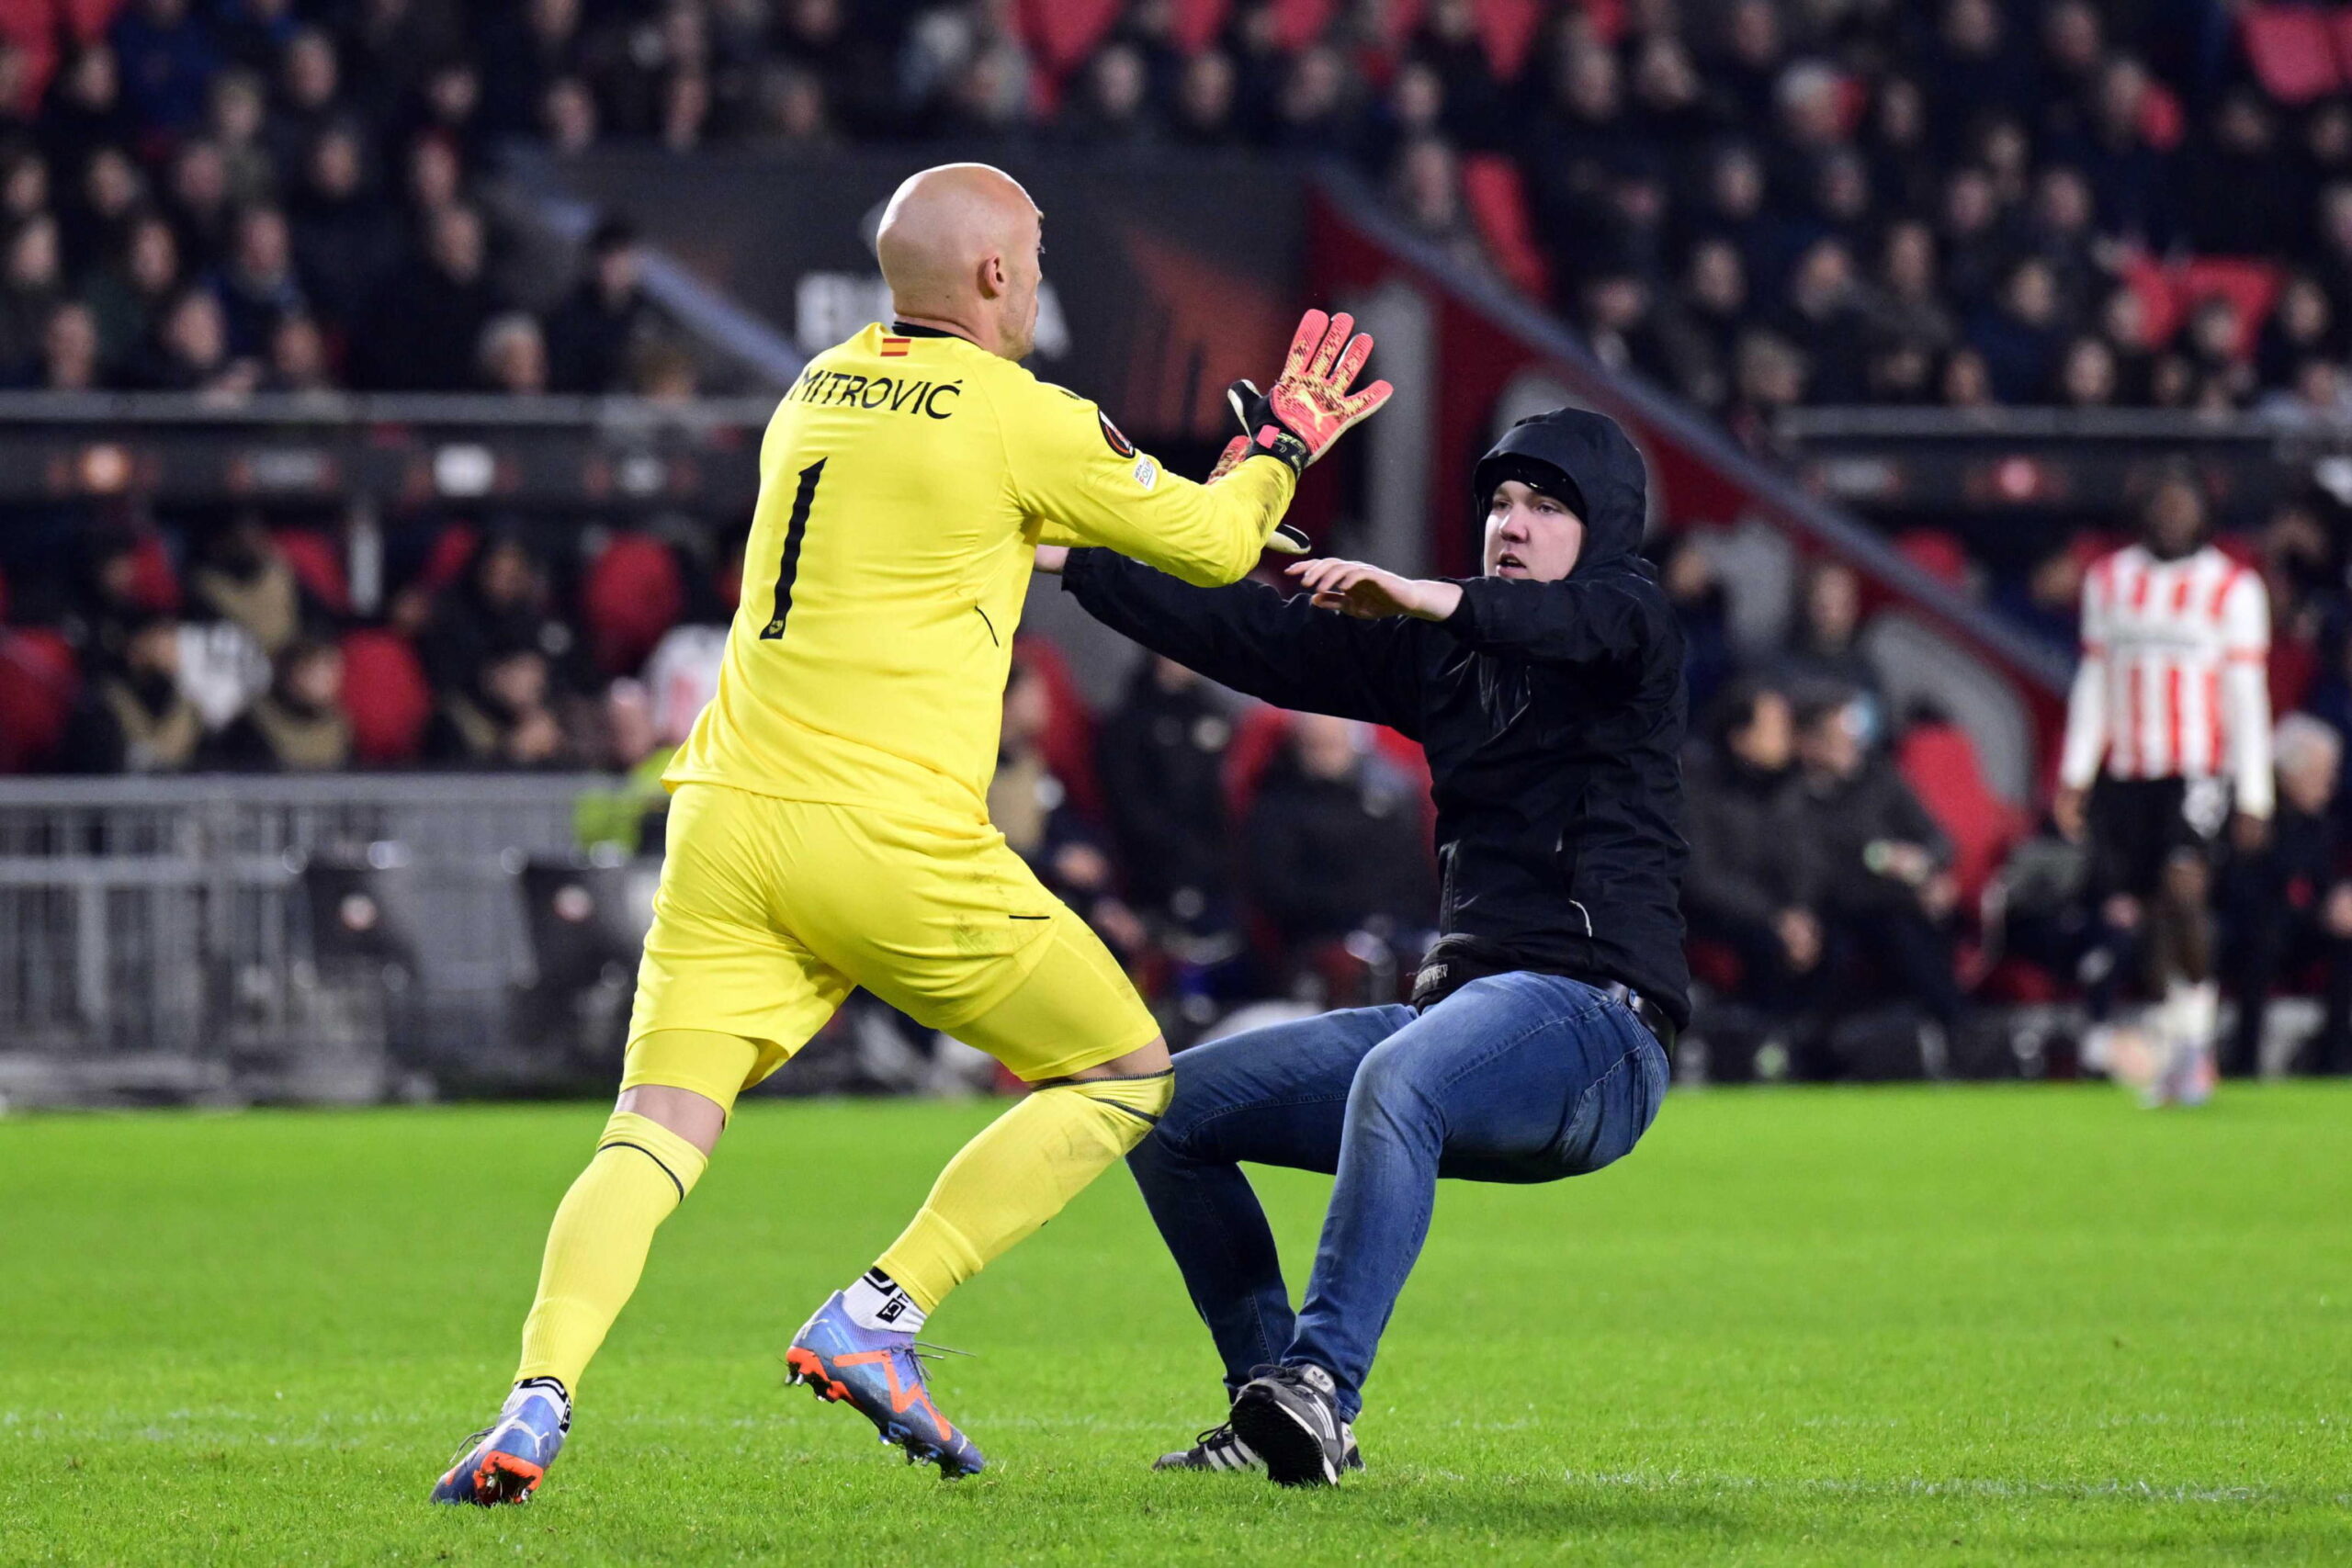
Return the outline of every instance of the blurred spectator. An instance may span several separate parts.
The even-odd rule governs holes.
[[[1355,128],[1352,101],[1353,84],[1342,56],[1329,45],[1317,44],[1301,51],[1294,59],[1274,98],[1272,140],[1273,146],[1289,152],[1342,157],[1354,151]]]
[[[1683,631],[1688,708],[1695,712],[1707,712],[1733,666],[1727,599],[1712,558],[1697,542],[1687,536],[1671,545],[1659,579]]]
[[[1148,919],[1180,931],[1204,933],[1230,925],[1233,848],[1222,773],[1233,732],[1232,722],[1203,678],[1171,660],[1154,657],[1139,660],[1120,705],[1104,719],[1098,740],[1098,769],[1115,847],[1127,872],[1126,887],[1133,904]]]
[[[1294,964],[1313,944],[1372,927],[1382,934],[1426,929],[1434,911],[1435,887],[1425,829],[1410,785],[1373,753],[1368,728],[1352,720],[1301,713],[1292,717],[1290,735],[1257,786],[1245,826],[1245,882],[1252,907],[1272,929]]]
[[[225,318],[216,297],[203,288],[192,288],[182,291],[166,310],[142,350],[135,356],[129,378],[134,386],[154,390],[234,396],[252,390],[260,380],[256,365],[232,355]]]
[[[1008,844],[1035,871],[1047,888],[1077,910],[1125,962],[1132,961],[1147,944],[1146,927],[1117,895],[1115,870],[1108,853],[1076,809],[1065,782],[1053,773],[1043,745],[1052,716],[1050,689],[1025,660],[1016,656],[1011,669],[1004,699],[998,764],[988,792],[989,819],[1002,832]]]
[[[1723,945],[1736,957],[1742,997],[1771,1014],[1789,1015],[1806,1004],[1824,956],[1824,934],[1816,907],[1823,874],[1802,822],[1804,809],[1794,773],[1794,715],[1786,694],[1771,686],[1750,682],[1735,686],[1720,702],[1711,727],[1711,746],[1696,749],[1686,765],[1685,835],[1692,848],[1683,886],[1684,911],[1694,940]]]
[[[1863,398],[1865,356],[1864,323],[1859,302],[1851,258],[1842,242],[1826,237],[1806,247],[1788,285],[1786,305],[1776,324],[1784,338],[1804,345],[1811,366],[1809,390],[1815,400],[1835,403],[1857,402]]]
[[[1905,220],[1889,227],[1882,245],[1876,293],[1869,303],[1874,329],[1883,340],[1916,345],[1933,354],[1946,348],[1955,336],[1952,317],[1940,294],[1934,232],[1924,222]]]
[[[302,629],[306,609],[303,592],[289,565],[257,513],[246,512],[209,536],[187,580],[191,609],[242,626],[264,654],[275,657],[293,642]]]
[[[264,138],[268,107],[262,81],[250,71],[227,71],[213,79],[209,88],[207,127],[210,138],[220,150],[231,201],[242,204],[265,203],[276,198],[278,177],[274,157]]]
[[[477,769],[548,769],[580,765],[583,758],[557,714],[547,658],[536,649],[521,646],[492,654],[459,687],[444,691],[424,740],[424,753],[427,762]]]
[[[209,267],[227,258],[235,210],[229,188],[227,164],[218,147],[208,140],[192,139],[181,143],[170,162],[164,195],[168,212],[178,231],[183,256],[192,264]],[[130,213],[126,209],[120,221],[128,221]]]
[[[1832,956],[1860,960],[1898,996],[1916,1003],[1949,1032],[1961,1021],[1966,1007],[1955,977],[1951,922],[1958,891],[1950,872],[1951,843],[1886,757],[1870,747],[1867,718],[1857,701],[1834,696],[1804,706],[1798,714],[1800,827],[1819,863],[1818,905]],[[1854,987],[1839,986],[1841,999],[1859,994]]]
[[[57,762],[61,771],[78,773],[167,773],[183,771],[194,764],[205,730],[196,706],[179,688],[180,628],[176,616],[150,612],[107,627],[99,671],[87,684],[67,724]]]
[[[2075,339],[2066,347],[2058,376],[2058,400],[2065,407],[2081,410],[2111,407],[2117,401],[2118,378],[2115,355],[2104,340],[2095,336],[2083,336]]]
[[[2280,979],[2318,968],[2324,1004],[2322,1026],[2311,1047],[2317,1071],[2352,1072],[2352,882],[2345,874],[2337,798],[2344,743],[2336,729],[2308,715],[2290,714],[2277,727],[2273,751],[2279,795],[2267,844],[2231,865],[2222,879],[2220,913],[2224,938],[2224,979],[2239,1002],[2236,1023],[2222,1056],[2221,1070],[2231,1076],[2251,1077],[2261,1068],[2260,1044],[2271,991]]]
[[[2062,344],[2057,284],[2047,261],[2030,256],[2011,269],[1997,306],[1980,310],[1971,320],[1968,333],[1970,344],[1983,359],[1994,398],[2007,403],[2029,403],[2041,400],[2052,389]]]
[[[419,652],[434,687],[449,692],[466,688],[490,660],[518,649],[534,651],[549,658],[562,658],[573,644],[570,628],[550,610],[539,563],[517,537],[495,535],[482,544],[460,582],[439,596],[419,639]]]
[[[1436,244],[1457,265],[1475,272],[1486,269],[1484,247],[1464,205],[1458,162],[1453,148],[1434,137],[1415,141],[1401,152],[1396,164],[1394,199],[1408,226],[1421,237]]]
[[[1176,141],[1197,149],[1231,146],[1240,141],[1241,130],[1236,113],[1237,73],[1230,57],[1219,50],[1211,49],[1197,52],[1185,62],[1180,78],[1171,131]]]
[[[421,265],[406,268],[389,288],[355,344],[364,384],[385,389],[447,389],[475,385],[478,350],[483,330],[503,303],[486,274],[486,253],[481,220],[472,209],[454,203],[430,214],[427,250]]]
[[[119,63],[113,49],[102,42],[91,42],[75,50],[50,81],[39,120],[41,146],[59,174],[69,179],[83,169],[100,148],[122,145],[135,134],[139,121],[122,97]]]
[[[512,311],[496,316],[482,327],[478,352],[478,385],[491,391],[517,396],[537,396],[549,390],[546,345],[536,319],[526,312]]]
[[[1777,683],[1800,708],[1847,699],[1858,701],[1867,742],[1885,737],[1884,700],[1876,671],[1860,649],[1861,584],[1854,570],[1841,562],[1823,559],[1805,573],[1787,645],[1772,665]]]
[[[28,378],[40,358],[49,319],[62,298],[57,224],[44,214],[21,224],[6,242],[4,265],[0,265],[0,375],[18,383]]]
[[[214,737],[204,753],[208,765],[235,771],[282,773],[334,771],[349,766],[352,759],[351,728],[342,705],[344,663],[341,650],[331,642],[300,639],[287,643],[277,654],[271,684],[246,710]]]
[[[2183,212],[2188,242],[2199,252],[2229,255],[2267,255],[2284,254],[2293,246],[2303,216],[2291,204],[2292,184],[2280,177],[2277,129],[2270,108],[2250,87],[2238,87],[2225,94],[2213,113],[2211,133],[2195,143],[2186,161]]]
[[[1725,239],[1709,238],[1692,245],[1682,285],[1657,321],[1660,344],[1673,388],[1689,400],[1718,413],[1730,400],[1736,339],[1747,305],[1747,277],[1738,250]]]
[[[311,146],[302,167],[302,181],[290,204],[293,253],[310,299],[327,320],[345,327],[359,324],[400,252],[398,221],[383,203],[366,188],[365,155],[356,129],[335,124],[323,130]]]
[[[2255,363],[2256,378],[2265,386],[2276,388],[2293,385],[2305,365],[2314,360],[2342,362],[2347,351],[2347,336],[2323,287],[2307,273],[2288,277],[2259,336]]]
[[[315,397],[333,395],[339,389],[333,372],[326,340],[315,318],[302,313],[292,313],[280,318],[272,331],[262,389],[271,392]]]
[[[95,317],[86,306],[72,300],[58,305],[51,312],[43,333],[40,367],[38,384],[42,390],[60,392],[89,392],[101,389],[103,367],[99,355],[99,339]]]
[[[1060,127],[1067,140],[1082,146],[1114,148],[1147,145],[1159,140],[1159,130],[1149,98],[1149,85],[1143,55],[1134,45],[1124,40],[1108,43],[1089,61],[1073,88],[1072,99],[1060,115]]]
[[[558,391],[594,395],[621,390],[627,386],[631,353],[650,328],[650,309],[641,289],[639,243],[634,229],[623,222],[610,219],[597,227],[587,247],[584,276],[549,319],[547,338],[552,386]]]
[[[277,321],[305,309],[305,297],[294,273],[290,237],[284,214],[274,207],[255,206],[240,212],[234,226],[232,251],[227,265],[214,276],[210,287],[221,302],[231,352],[241,356],[256,357],[265,355]]]
[[[165,131],[180,130],[196,123],[203,113],[207,85],[221,62],[206,24],[193,14],[188,0],[134,0],[116,18],[108,39],[122,65],[123,98],[130,108],[143,123]]]

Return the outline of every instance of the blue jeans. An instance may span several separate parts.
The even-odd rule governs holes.
[[[1401,1005],[1338,1011],[1232,1036],[1177,1055],[1173,1100],[1156,1129],[1129,1156],[1129,1165],[1237,1389],[1258,1363],[1313,1363],[1332,1373],[1342,1410],[1352,1420],[1380,1337],[1425,1239],[1439,1178],[1538,1183],[1597,1170],[1627,1154],[1654,1120],[1668,1083],[1667,1054],[1624,1003],[1577,980],[1523,971],[1478,978],[1419,1015]],[[1294,1317],[1270,1228],[1239,1161],[1337,1174],[1305,1303]]]

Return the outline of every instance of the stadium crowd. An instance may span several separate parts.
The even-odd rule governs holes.
[[[2254,29],[2262,7],[1941,0],[1938,5],[1645,0],[1557,6],[1479,0],[1156,0],[891,5],[844,0],[535,0],[468,7],[439,0],[62,0],[7,8],[0,31],[0,377],[44,387],[621,389],[679,373],[672,356],[639,362],[648,331],[624,235],[610,236],[575,294],[553,303],[508,273],[475,187],[494,144],[519,136],[574,151],[608,139],[657,140],[677,150],[749,139],[795,145],[955,138],[970,146],[1193,149],[1236,146],[1350,159],[1388,184],[1406,220],[1460,258],[1547,292],[1608,359],[1641,369],[1769,445],[1772,414],[1792,403],[2338,408],[2352,335],[2352,98],[2286,79]]]
[[[2352,320],[2352,98],[2282,94],[2221,6],[1823,4],[1208,3],[880,5],[843,0],[543,0],[481,7],[414,0],[63,0],[0,15],[0,383],[50,389],[691,391],[694,373],[645,300],[631,232],[599,229],[567,291],[526,276],[483,197],[489,152],[503,138],[800,144],[954,138],[965,147],[1255,148],[1349,159],[1380,181],[1404,220],[1458,261],[1547,296],[1605,359],[1657,379],[1770,454],[1780,411],[1801,402],[2339,409]],[[390,518],[378,583],[351,581],[340,520],[229,513],[149,519],[113,507],[13,523],[0,558],[0,617],[51,633],[83,679],[53,734],[0,733],[0,769],[607,768],[647,784],[707,693],[739,569],[720,531],[692,522],[625,531],[495,516]],[[1707,551],[1668,539],[1659,564],[1689,631],[1693,710],[1688,903],[1718,1039],[1786,1047],[1801,1073],[1865,1073],[1894,1037],[1966,1058],[1984,998],[2015,1000],[2023,960],[2065,983],[2095,937],[2079,900],[2035,894],[2035,823],[2005,818],[2000,832],[1917,787],[1950,725],[1891,709],[1861,643],[1863,594],[1843,567],[1813,570],[1779,649],[1736,645]],[[1304,983],[1328,997],[1375,996],[1411,970],[1433,896],[1415,758],[1360,727],[1244,711],[1173,666],[1146,660],[1117,704],[1090,716],[1042,643],[1009,691],[996,820],[1170,1005],[1203,1021],[1234,1000]],[[2218,881],[2237,993],[2317,974],[2327,1005],[2320,1060],[2352,1058],[2352,897],[2335,773],[2352,705],[2341,511],[2317,494],[2287,503],[2233,541],[2269,587],[2279,740],[2279,830]],[[2085,570],[2131,520],[2112,518],[2018,562],[1929,561],[2033,631],[2071,644]],[[1979,913],[2004,857],[2010,901],[1997,941]],[[643,823],[623,810],[595,829],[633,846]]]

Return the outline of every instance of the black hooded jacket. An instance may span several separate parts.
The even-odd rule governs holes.
[[[1387,725],[1422,743],[1431,771],[1442,881],[1439,959],[1454,951],[1478,966],[1537,969],[1627,984],[1684,1026],[1690,1013],[1679,889],[1685,863],[1679,760],[1685,718],[1681,632],[1651,569],[1635,554],[1645,519],[1646,475],[1637,450],[1612,420],[1566,408],[1516,424],[1477,466],[1473,485],[1480,511],[1503,478],[1539,476],[1586,521],[1586,542],[1570,575],[1553,583],[1485,577],[1461,581],[1462,603],[1446,621],[1351,619],[1253,582],[1200,589],[1100,548],[1071,551],[1062,583],[1097,620],[1218,682],[1276,705]]]

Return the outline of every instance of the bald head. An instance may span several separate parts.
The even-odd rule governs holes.
[[[1025,190],[1003,172],[981,164],[953,164],[924,170],[902,182],[885,209],[876,240],[877,255],[899,320],[952,331],[1004,357],[1019,360],[1034,346],[1041,241],[1040,214]]]

